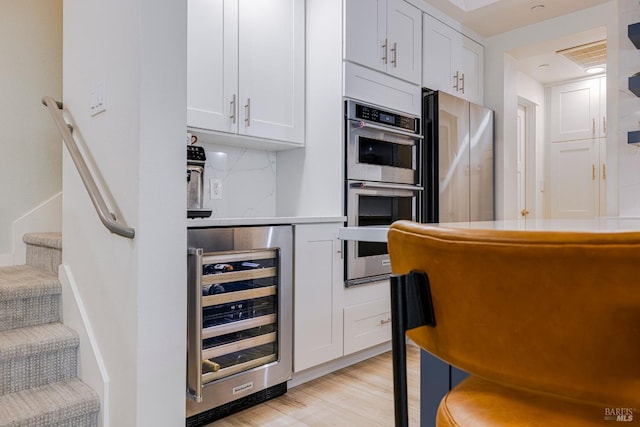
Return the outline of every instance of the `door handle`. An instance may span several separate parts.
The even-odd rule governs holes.
[[[595,164],[592,164],[592,180],[595,180],[596,179],[596,175],[595,168],[596,170]]]
[[[455,83],[453,87],[457,92],[459,89],[459,71],[456,71],[455,75],[453,75],[454,80],[455,78]]]
[[[606,164],[603,164],[602,167],[602,179],[605,180],[606,180]]]
[[[394,68],[397,67],[397,44],[395,41],[393,44],[393,48],[391,48],[391,51],[393,55],[392,58],[391,63],[392,63]]]
[[[230,109],[231,113],[230,117],[234,125],[236,122],[236,96],[235,94],[232,96],[232,100],[230,102]]]
[[[465,76],[464,73],[461,73],[460,81],[461,83],[461,87],[460,91],[464,94],[464,90],[465,84],[464,85],[465,80]]]
[[[596,132],[596,122],[594,117],[592,120],[592,133],[595,134]]]
[[[382,60],[385,65],[388,63],[388,39],[385,38],[384,42],[382,44],[383,53]]]
[[[245,104],[245,117],[244,121],[245,121],[247,127],[251,126],[250,125],[250,109],[251,107],[250,98],[247,98],[247,104]]]

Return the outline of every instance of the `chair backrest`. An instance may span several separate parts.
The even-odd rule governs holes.
[[[476,375],[501,383],[614,407],[640,405],[640,232],[552,232],[456,229],[400,221],[393,224],[387,236],[393,274],[404,274],[412,270],[427,272],[431,289],[436,327],[424,326],[407,331],[407,335],[421,347],[451,364]]]

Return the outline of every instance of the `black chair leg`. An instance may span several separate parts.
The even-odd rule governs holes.
[[[406,343],[405,339],[406,325],[406,316],[404,304],[405,298],[405,286],[402,286],[403,282],[399,276],[392,275],[390,280],[391,290],[391,309],[392,331],[392,356],[394,391],[394,401],[395,423],[395,427],[408,427],[408,408],[407,385],[406,356]]]

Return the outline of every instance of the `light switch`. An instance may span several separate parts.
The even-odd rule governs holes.
[[[92,88],[91,92],[90,111],[92,117],[102,112],[106,111],[106,83],[104,80],[99,82]]]

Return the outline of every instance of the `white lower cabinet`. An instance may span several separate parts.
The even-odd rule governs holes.
[[[324,223],[320,224],[294,224],[294,319],[293,370],[297,373],[335,360],[340,358],[390,341],[391,337],[390,296],[388,280],[345,289],[343,279],[344,263],[341,251],[341,241],[337,237],[341,223]]]
[[[343,262],[340,249],[340,241],[337,237],[338,229],[343,223],[337,224],[302,224],[294,226],[295,257],[294,266],[294,372],[298,372],[343,356]]]
[[[391,340],[391,323],[390,298],[382,298],[371,301],[358,304],[344,308],[344,354],[347,355]]]

